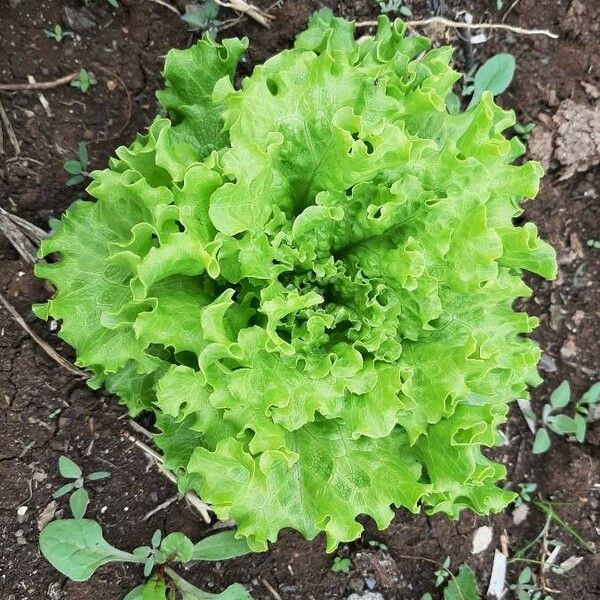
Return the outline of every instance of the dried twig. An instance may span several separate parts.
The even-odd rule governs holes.
[[[181,14],[178,9],[174,6],[168,3],[163,0],[149,0],[152,2],[156,4],[164,7],[168,9],[180,17],[182,15]]]
[[[49,103],[45,96],[40,92],[38,94],[38,98],[47,116],[50,118],[53,116]],[[33,85],[37,82],[34,77],[28,74],[28,82]]]
[[[282,600],[282,598],[280,595],[273,587],[265,578],[261,578],[261,581],[273,597],[276,600]]]
[[[163,460],[159,453],[154,450],[146,444],[129,435],[128,439],[137,446],[140,450],[153,459],[159,472],[174,483],[177,483],[176,477],[162,466]],[[212,522],[209,514],[210,506],[200,500],[197,495],[189,491],[184,494],[185,498],[189,503],[201,516],[208,525]]]
[[[33,264],[36,260],[36,249],[34,245],[17,224],[10,218],[9,213],[0,207],[0,233],[3,233],[12,245],[26,262]]]
[[[176,494],[154,508],[144,515],[143,520],[145,521],[158,512],[167,508],[180,497],[179,494]]]
[[[509,25],[502,23],[470,23],[453,21],[443,17],[437,16],[421,20],[410,20],[404,22],[408,28],[420,27],[432,24],[437,24],[452,28],[461,29],[476,29],[503,30],[524,35],[543,35],[554,39],[558,39],[558,35],[546,29],[528,29]],[[371,27],[377,25],[377,21],[364,21],[356,23],[356,27]]]
[[[61,366],[75,376],[82,378],[88,378],[88,374],[74,366],[59,354],[32,330],[27,324],[17,311],[1,293],[0,295],[0,301],[12,317],[47,354],[51,358]]]
[[[23,218],[11,213],[0,207],[0,216],[4,215],[7,218],[14,222],[22,231],[34,244],[38,244],[49,235],[48,233],[39,227]]]
[[[79,71],[78,71],[51,81],[22,83],[6,83],[4,84],[0,83],[0,91],[34,91],[44,89],[51,89],[71,82],[79,76]]]
[[[15,152],[15,156],[20,155],[20,146],[17,138],[13,128],[3,106],[0,101],[0,119],[6,131],[9,140]],[[0,146],[0,152],[1,150],[1,144]]]
[[[264,11],[252,4],[248,3],[244,0],[231,0],[227,1],[219,0],[214,0],[219,6],[233,10],[246,15],[254,20],[266,28],[270,28],[270,23],[274,18],[272,15]]]

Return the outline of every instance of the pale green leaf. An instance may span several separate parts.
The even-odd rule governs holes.
[[[536,433],[533,444],[532,451],[535,454],[542,454],[546,452],[550,447],[551,443],[549,435],[545,428],[539,428]]]
[[[474,88],[472,97],[468,109],[478,104],[484,92],[490,92],[493,96],[497,96],[506,90],[512,81],[516,66],[515,59],[513,55],[506,53],[499,53],[487,60],[477,71],[474,78]]]
[[[58,466],[61,476],[66,478],[73,479],[77,479],[82,476],[82,471],[80,467],[72,460],[65,456],[60,456],[58,462]]]
[[[69,499],[70,508],[73,516],[76,519],[83,519],[89,503],[89,497],[88,492],[82,487],[75,490],[71,495]]]
[[[569,403],[571,398],[571,393],[569,381],[565,380],[551,393],[550,398],[550,402],[553,408],[557,409],[566,407]]]
[[[479,590],[475,573],[467,564],[461,564],[459,568],[458,574],[450,579],[447,586],[444,590],[444,600],[479,600]]]
[[[51,522],[41,531],[39,541],[41,551],[44,557],[61,573],[73,581],[86,581],[101,566],[110,562],[140,562],[136,556],[113,547],[103,539],[101,526],[94,521],[85,519],[65,519]]]
[[[209,536],[201,540],[194,545],[192,560],[211,561],[219,561],[232,559],[252,552],[244,538],[235,538],[235,531],[223,531]]]

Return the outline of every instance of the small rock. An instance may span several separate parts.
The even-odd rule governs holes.
[[[519,525],[525,521],[528,515],[530,510],[528,504],[523,503],[516,507],[512,513],[514,525]]]
[[[472,547],[471,554],[478,554],[482,552],[487,549],[491,542],[493,537],[493,531],[491,527],[487,526],[481,526],[475,531],[472,542]]]
[[[367,591],[360,594],[354,593],[347,597],[347,600],[385,600],[384,596],[380,592],[376,592]]]
[[[368,589],[371,590],[375,589],[375,588],[377,585],[376,579],[372,577],[368,577],[365,579],[365,583]]]
[[[71,30],[78,32],[86,31],[96,26],[93,14],[85,8],[77,10],[70,7],[65,7],[64,10],[66,23]]]
[[[56,511],[57,505],[56,501],[53,500],[45,507],[39,515],[37,519],[37,524],[39,532],[54,518]]]
[[[561,357],[565,359],[569,359],[574,357],[577,353],[577,348],[575,342],[574,336],[569,336],[563,345],[560,350]]]
[[[578,329],[585,317],[585,312],[579,309],[577,310],[576,310],[572,317],[572,320],[576,327],[577,327]]]
[[[600,90],[594,85],[585,81],[581,81],[581,84],[583,88],[590,97],[591,98],[595,100],[600,98]]]
[[[541,369],[545,370],[546,372],[553,373],[557,371],[557,366],[554,358],[549,355],[545,353],[541,357],[539,365]]]
[[[17,522],[20,524],[25,522],[28,518],[28,507],[26,506],[20,506],[17,510]]]

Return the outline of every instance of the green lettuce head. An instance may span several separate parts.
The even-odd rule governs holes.
[[[498,441],[497,427],[506,420],[508,403],[539,382],[537,344],[524,337],[538,321],[511,308],[514,300],[532,292],[520,279],[524,269],[552,279],[556,271],[554,251],[538,238],[535,225],[513,226],[523,198],[534,198],[543,171],[537,163],[512,164],[525,150],[517,138],[507,139],[501,133],[515,123],[514,113],[499,109],[488,92],[470,111],[450,115],[444,101],[460,75],[450,68],[451,48],[431,49],[428,38],[406,35],[404,23],[380,17],[376,36],[354,40],[354,25],[321,10],[293,46],[256,67],[237,90],[232,79],[247,40],[228,39],[218,44],[206,38],[187,50],[171,50],[165,64],[166,88],[157,95],[169,118],[159,117],[129,147],[119,147],[109,169],[94,172],[87,192],[97,201],[79,201],[66,211],[53,235],[42,243],[40,257],[58,253],[57,261],[37,264],[36,273],[56,286],[56,296],[34,310],[39,317],[61,320],[60,336],[77,350],[77,364],[93,372],[90,384],[117,393],[133,413],[154,410],[166,467],[177,473],[180,489],[195,489],[221,519],[233,519],[254,550],[264,550],[283,528],[294,528],[310,539],[324,530],[329,551],[361,534],[357,515],[370,515],[382,529],[391,522],[393,506],[457,516],[464,507],[481,514],[502,510],[514,495],[494,485],[506,472],[480,452]]]

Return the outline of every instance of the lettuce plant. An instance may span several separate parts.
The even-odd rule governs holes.
[[[539,382],[537,344],[524,337],[538,321],[511,308],[514,300],[532,293],[520,278],[524,269],[552,279],[556,269],[553,249],[538,239],[535,225],[514,226],[523,198],[535,197],[542,171],[537,163],[512,164],[525,152],[521,141],[501,134],[515,123],[514,114],[498,107],[488,92],[467,112],[449,115],[444,101],[460,76],[450,68],[451,48],[431,49],[428,38],[406,35],[404,23],[380,17],[376,35],[356,40],[352,24],[321,10],[291,48],[270,58],[236,87],[233,74],[248,41],[229,38],[218,44],[206,38],[187,50],[171,50],[165,62],[166,87],[157,96],[168,117],[159,117],[128,147],[119,148],[108,169],[94,172],[88,191],[95,201],[77,201],[63,216],[53,235],[42,244],[39,256],[58,259],[38,264],[35,272],[56,286],[55,297],[34,309],[39,317],[61,320],[60,336],[77,350],[77,364],[93,372],[90,384],[117,393],[132,413],[154,410],[166,466],[177,474],[181,489],[195,489],[222,519],[233,519],[253,550],[263,550],[282,528],[294,528],[310,539],[325,531],[328,550],[361,534],[357,515],[370,515],[381,529],[389,525],[395,507],[457,516],[464,507],[481,514],[502,510],[515,495],[494,485],[506,472],[480,451],[497,443],[497,427],[505,421],[509,402]]]

